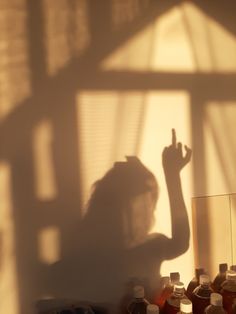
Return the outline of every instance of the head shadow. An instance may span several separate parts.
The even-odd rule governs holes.
[[[116,162],[112,168],[99,180],[93,186],[93,190],[87,206],[85,217],[81,226],[80,238],[79,242],[82,247],[90,245],[107,249],[129,249],[145,241],[149,231],[154,221],[154,211],[158,195],[158,189],[157,182],[154,176],[142,163],[136,156],[126,157],[128,161],[122,162]]]

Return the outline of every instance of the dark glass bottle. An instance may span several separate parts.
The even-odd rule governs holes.
[[[219,264],[219,271],[214,280],[212,284],[212,287],[214,291],[218,293],[219,292],[221,288],[221,284],[226,280],[226,272],[228,268],[228,267],[227,263],[221,263],[223,264]]]
[[[210,297],[210,305],[208,305],[205,309],[205,314],[227,314],[224,308],[223,307],[223,303],[222,296],[218,293],[212,293]]]
[[[179,282],[174,284],[174,289],[172,293],[168,299],[166,301],[164,307],[164,313],[167,314],[175,314],[179,312],[180,310],[180,304],[182,299],[187,299],[186,295],[185,294],[184,284],[181,282]]]
[[[234,298],[232,308],[232,314],[236,314],[236,298]]]
[[[178,272],[171,272],[170,274],[170,278],[171,284],[174,290],[174,284],[180,282],[180,273]]]
[[[192,293],[193,313],[196,314],[202,314],[204,313],[204,309],[210,304],[210,296],[213,291],[213,290],[211,287],[210,277],[208,275],[204,274],[202,274],[201,276],[200,274],[199,283],[200,283],[198,287],[194,289],[193,293]]]
[[[144,290],[143,286],[140,286],[138,285],[134,287],[133,292],[133,298],[127,307],[127,313],[130,314],[146,314],[147,305],[150,303],[145,299]]]
[[[147,305],[146,314],[159,314],[159,307],[157,305],[153,304],[149,304]]]
[[[223,305],[228,314],[231,314],[234,300],[236,297],[236,272],[232,270],[228,270],[226,273],[226,280],[222,283],[222,287],[220,292],[223,298]]]
[[[186,294],[187,296],[191,301],[192,293],[193,292],[195,288],[199,286],[199,281],[200,275],[204,274],[204,269],[202,268],[196,268],[195,271],[195,276],[189,283],[187,287]]]

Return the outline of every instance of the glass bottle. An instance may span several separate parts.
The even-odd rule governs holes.
[[[143,286],[138,285],[134,287],[133,292],[133,298],[127,307],[127,313],[130,314],[146,314],[147,305],[150,303],[145,299],[144,288]]]
[[[210,297],[210,305],[208,305],[205,309],[205,314],[227,314],[224,308],[223,307],[223,301],[222,296],[218,293],[212,293]]]
[[[188,299],[182,299],[180,303],[180,312],[177,313],[179,314],[192,314],[192,302]]]
[[[162,310],[164,306],[166,299],[170,296],[173,291],[173,287],[171,283],[170,278],[169,276],[162,276],[160,280],[161,284],[161,288],[160,293],[158,293],[157,297],[156,295],[153,302],[158,306],[160,310]]]
[[[180,304],[182,299],[187,299],[186,295],[185,294],[184,284],[181,282],[179,282],[174,284],[174,289],[172,293],[168,299],[166,301],[164,307],[164,313],[167,314],[175,314],[179,312],[180,310]]]
[[[204,274],[202,274],[201,276],[200,274],[199,283],[200,283],[198,287],[194,289],[193,293],[192,293],[193,313],[196,314],[202,314],[204,313],[204,309],[210,304],[210,296],[213,291],[213,290],[211,287],[210,277],[208,275]]]
[[[172,293],[174,289],[174,284],[180,281],[180,276],[179,272],[172,272],[171,271],[170,276],[167,276],[161,277],[161,290],[159,294],[154,298],[154,302],[157,306],[158,305],[160,311],[162,311],[166,301],[170,296]]]
[[[199,279],[200,275],[204,274],[204,269],[202,268],[196,268],[195,271],[195,276],[189,283],[187,287],[186,293],[187,297],[191,300],[193,290],[198,286],[199,286]]]
[[[226,273],[226,280],[222,283],[222,287],[220,292],[223,298],[223,306],[227,312],[227,313],[231,314],[234,300],[236,297],[236,272],[232,270],[228,270]]]
[[[146,314],[159,314],[159,307],[155,304],[149,304],[147,305]]]
[[[219,271],[214,280],[212,284],[212,287],[214,291],[218,293],[219,292],[221,288],[221,284],[226,280],[226,272],[228,268],[228,267],[227,263],[223,263],[219,264]]]
[[[236,298],[234,298],[233,301],[232,310],[232,314],[236,314]]]
[[[174,288],[174,284],[180,282],[180,273],[178,272],[171,272],[170,275],[170,279],[172,287]]]

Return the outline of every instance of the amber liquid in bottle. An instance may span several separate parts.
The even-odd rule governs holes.
[[[236,314],[236,297],[233,301],[232,310],[232,314]]]
[[[170,281],[170,277],[168,276],[164,276],[166,277],[161,277],[161,289],[160,293],[156,296],[155,295],[153,303],[157,305],[159,307],[160,311],[163,309],[166,299],[170,296],[173,291],[173,288]]]
[[[170,272],[170,277],[166,276],[161,278],[161,284],[162,288],[160,294],[157,295],[154,299],[154,304],[158,305],[160,312],[163,312],[163,309],[166,301],[170,296],[173,292],[175,283],[179,282],[180,278],[180,274],[177,272],[172,272],[171,274]]]

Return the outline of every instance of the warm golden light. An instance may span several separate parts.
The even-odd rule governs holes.
[[[101,8],[96,1],[44,0],[35,5],[25,0],[4,0],[0,6],[0,138],[4,144],[0,149],[0,313],[15,314],[32,312],[32,307],[38,296],[78,295],[75,274],[88,285],[81,285],[81,298],[93,301],[116,302],[124,292],[124,283],[131,278],[146,276],[145,264],[140,257],[137,269],[131,250],[146,242],[148,236],[158,233],[164,235],[163,249],[171,236],[173,223],[163,170],[162,155],[164,147],[171,144],[171,129],[175,128],[177,139],[193,149],[193,159],[181,173],[181,182],[191,231],[189,247],[187,241],[175,255],[162,254],[153,259],[153,247],[149,251],[154,268],[148,268],[150,282],[159,283],[159,275],[166,276],[171,272],[179,272],[185,287],[193,277],[194,267],[204,267],[212,276],[216,275],[219,262],[236,263],[236,162],[236,139],[235,132],[236,110],[235,82],[236,70],[236,29],[227,8],[220,13],[220,0],[216,6],[195,1],[179,1],[177,5],[172,5],[174,1],[130,0],[101,1]],[[120,205],[122,187],[136,185],[126,179],[115,190],[121,192],[116,199],[110,192],[113,203],[104,209],[108,193],[105,185],[102,202],[86,208],[94,184],[118,161],[124,161],[126,156],[137,156],[157,178],[159,189],[157,205],[153,212],[155,193],[144,179],[146,191],[135,190],[135,197],[128,195],[124,202]],[[107,279],[108,294],[96,289],[103,279]],[[57,287],[57,281],[75,284],[67,290],[68,285]],[[97,262],[103,271],[98,274],[94,266]],[[110,276],[106,276],[110,255]],[[110,236],[115,228],[114,241]],[[55,275],[58,269],[62,279]],[[16,246],[18,241],[24,248]]]
[[[106,171],[118,160],[124,160],[125,155],[137,155],[151,171],[156,175],[160,189],[160,197],[158,201],[156,214],[156,223],[151,232],[159,232],[171,237],[171,224],[169,206],[163,173],[161,159],[162,151],[165,146],[170,144],[171,138],[171,128],[176,129],[178,139],[191,147],[191,134],[190,103],[189,94],[184,91],[162,91],[158,92],[152,91],[144,93],[128,91],[124,93],[110,92],[82,92],[78,98],[78,116],[80,129],[79,133],[80,137],[81,167],[83,187],[84,205],[89,198],[92,184],[103,176]],[[169,262],[164,262],[162,266],[162,274],[165,275],[172,271],[179,270],[182,275],[181,280],[185,282],[191,277],[193,261],[191,253],[193,248],[191,244],[188,253],[176,259]],[[192,195],[191,172],[191,168],[189,165],[182,182],[188,208],[189,221],[191,222],[191,204],[189,195]],[[188,268],[183,261],[187,261]],[[96,157],[94,160],[94,152],[96,152]]]
[[[42,262],[48,264],[52,264],[59,260],[60,258],[60,235],[59,231],[57,227],[46,227],[48,228],[44,228],[39,232],[38,239],[38,243],[39,257]]]
[[[231,265],[233,261],[232,242],[232,231],[231,227],[232,223],[230,200],[230,195],[220,195],[216,196],[193,198],[193,232],[195,247],[195,262],[197,267],[203,267],[207,270],[213,280],[218,272],[220,262],[221,263],[227,263]],[[205,223],[207,218],[208,224]]]
[[[236,69],[236,41],[235,37],[227,31],[224,27],[208,16],[191,2],[185,2],[180,5],[176,6],[151,23],[144,29],[120,46],[102,61],[101,68],[105,70],[116,70],[136,71],[186,72],[190,73],[199,72],[234,72]]]
[[[0,306],[0,313],[4,313],[15,314],[19,313],[18,310],[18,291],[16,273],[16,264],[15,247],[14,236],[15,238],[14,229],[14,217],[12,205],[11,192],[11,169],[8,163],[0,162],[0,200],[1,198],[0,207],[0,273],[0,295],[1,299]]]
[[[236,37],[228,31],[224,26],[208,15],[207,15],[190,2],[181,5],[180,9],[182,13],[182,20],[192,53],[192,57],[194,60],[197,71],[206,72],[235,72],[236,68],[236,62],[235,58],[236,50]]]
[[[191,2],[184,2],[177,5],[130,38],[104,59],[100,66],[102,70],[124,71],[136,73],[168,72],[171,80],[171,73],[187,73],[191,74],[198,73],[219,73],[236,72],[236,37],[215,20]],[[196,191],[192,190],[191,183],[192,179],[190,170],[183,178],[183,184],[189,212],[189,221],[192,221],[190,198],[195,195],[213,195],[235,192],[236,182],[234,176],[235,138],[234,134],[236,109],[236,102],[218,102],[208,101],[203,112],[203,130],[202,147],[198,147],[195,157],[199,155],[202,151],[204,155],[202,161],[206,165],[198,165],[197,169],[202,169],[203,173],[198,177],[207,182],[196,182]],[[191,95],[184,91],[168,91],[148,93],[145,99],[146,113],[139,154],[144,162],[152,168],[156,174],[162,191],[165,184],[161,169],[161,150],[168,142],[169,129],[176,128],[178,136],[183,143],[187,143],[191,146],[191,106],[202,105],[197,103],[191,105]],[[191,278],[194,269],[193,254],[193,246],[191,245],[187,254],[169,262],[164,262],[162,266],[162,274],[166,275],[171,271],[181,271],[181,280],[187,283]],[[159,198],[156,216],[156,224],[153,229],[170,236],[170,219],[169,212],[165,210],[168,206],[167,196],[162,192]],[[208,240],[213,249],[218,240],[215,229],[218,224],[216,220],[209,216],[209,221]],[[211,272],[215,272],[220,257],[214,253],[211,260],[207,260],[205,267],[212,267]],[[199,164],[200,160],[194,159],[195,164]],[[205,94],[202,89],[199,94]],[[205,265],[194,265],[203,267]],[[228,246],[231,253],[232,249]],[[196,115],[193,119],[197,119]],[[156,138],[152,134],[156,134]]]
[[[142,133],[143,129],[142,122],[144,111],[145,101],[145,95],[141,92],[129,92],[119,93],[114,91],[94,92],[83,91],[79,95],[77,100],[79,147],[81,162],[80,177],[81,175],[83,204],[87,202],[91,192],[91,187],[95,181],[101,178],[104,174],[113,164],[116,160],[124,160],[126,155],[136,155],[139,144],[139,137]]]
[[[162,152],[165,147],[171,144],[171,129],[176,128],[177,140],[191,147],[192,143],[190,111],[190,101],[188,93],[184,91],[179,91],[175,92],[171,91],[163,91],[157,92],[153,91],[148,94],[147,99],[146,118],[144,124],[145,126],[142,138],[139,154],[142,161],[150,168],[157,178],[160,191],[155,215],[156,217],[156,222],[153,228],[152,232],[159,232],[171,237],[171,220],[169,208],[169,204],[164,176],[162,166]],[[193,265],[192,254],[193,247],[191,243],[188,252],[181,256],[173,260],[163,262],[161,269],[161,273],[164,277],[171,272],[178,271],[181,273],[181,281],[187,283],[191,277]],[[182,176],[182,186],[188,211],[189,221],[191,225],[191,205],[189,196],[193,194],[192,183],[192,178],[191,165],[188,165]]]
[[[230,197],[230,201],[231,217],[232,235],[232,257],[233,255],[232,264],[236,265],[236,194],[231,194]]]
[[[45,200],[51,200],[55,198],[57,194],[56,182],[54,170],[53,156],[52,152],[53,138],[53,132],[51,124],[49,120],[44,120],[35,127],[33,134],[33,141],[34,163],[35,167],[36,187],[36,194],[38,199]]]
[[[205,160],[207,172],[206,185],[206,195],[213,195],[231,193],[235,192],[236,181],[235,172],[236,171],[235,156],[236,139],[235,134],[236,101],[220,102],[209,101],[205,106],[204,133]]]
[[[236,111],[236,101],[230,101],[218,102],[216,101],[208,101],[204,107],[204,116],[202,144],[204,148],[205,174],[205,187],[201,189],[201,182],[196,182],[198,186],[198,195],[203,197],[193,199],[194,220],[195,254],[195,259],[198,266],[201,267],[205,265],[212,276],[218,271],[218,264],[226,262],[230,265],[235,262],[235,212],[235,195],[230,196],[229,193],[235,193],[236,180],[234,174],[236,170],[235,161],[235,155],[236,139],[234,135]],[[201,223],[205,218],[208,222],[207,227]]]

